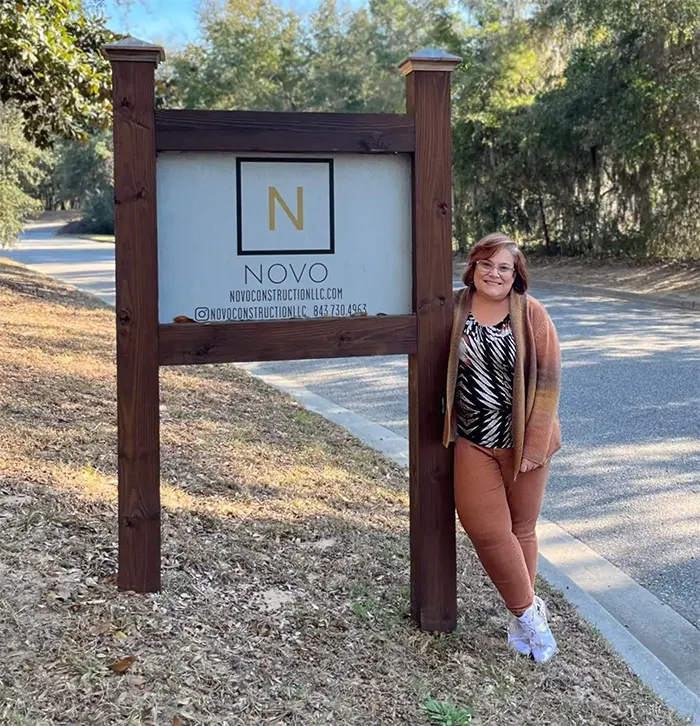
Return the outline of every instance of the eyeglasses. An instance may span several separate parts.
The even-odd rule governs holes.
[[[505,264],[495,265],[487,260],[477,260],[476,265],[485,276],[490,273],[496,268],[498,273],[502,278],[510,277],[514,272],[515,267]]]

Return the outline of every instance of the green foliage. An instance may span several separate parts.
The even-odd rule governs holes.
[[[204,6],[200,16],[201,31],[206,43],[200,46],[191,45],[182,52],[173,54],[159,73],[159,94],[172,107],[221,109],[232,108],[279,110],[295,110],[302,101],[302,40],[300,20],[293,12],[286,12],[270,0],[227,0],[223,4],[213,3]]]
[[[80,0],[0,0],[0,103],[17,102],[23,118],[25,135],[41,147],[50,146],[54,136],[69,138],[84,138],[86,127],[95,125],[105,127],[108,123],[110,78],[110,64],[101,56],[100,47],[116,37],[104,27],[103,18],[84,14]]]
[[[201,41],[171,55],[157,73],[157,105],[179,108],[246,109],[289,111],[397,112],[404,110],[404,82],[396,67],[405,56],[422,47],[439,46],[464,58],[453,79],[454,234],[461,249],[497,228],[551,254],[700,259],[700,155],[698,109],[700,105],[700,0],[669,0],[640,3],[634,0],[463,0],[458,7],[447,0],[372,0],[355,11],[333,0],[322,0],[314,13],[304,18],[270,0],[204,0],[200,15]],[[29,213],[29,197],[41,198],[47,207],[62,204],[81,207],[93,232],[110,232],[112,221],[111,154],[108,137],[85,130],[106,120],[109,68],[97,49],[112,36],[81,0],[0,0],[0,102],[17,101],[24,123],[13,122],[13,151],[4,163],[2,197],[6,231]],[[43,147],[58,135],[86,140],[85,144],[58,143],[53,153],[17,152],[17,127]]]
[[[599,30],[607,32],[653,37],[661,33],[668,36],[670,42],[691,41],[700,27],[700,0],[666,0],[662,2],[640,2],[636,0],[545,0],[540,3],[544,19],[563,22],[568,29],[584,29],[589,32]]]
[[[90,140],[84,147],[73,147],[59,139],[90,139],[95,127],[107,127],[109,119],[110,67],[99,51],[102,45],[115,39],[115,35],[106,29],[102,18],[85,12],[81,0],[0,0],[0,148],[2,152],[2,167],[0,171],[0,244],[7,245],[14,240],[24,221],[43,206],[48,209],[61,205],[90,204],[94,218],[106,218],[105,204],[101,201],[111,180],[111,153],[97,148]],[[56,151],[49,149],[58,143]]]
[[[523,197],[521,190],[529,176],[524,146],[529,130],[522,127],[521,121],[540,93],[547,89],[550,77],[556,72],[558,44],[555,37],[534,33],[529,22],[511,10],[508,23],[494,22],[474,30],[465,38],[461,53],[465,60],[462,69],[456,73],[454,81],[455,107],[454,134],[454,171],[455,235],[462,248],[487,233],[500,228],[515,233],[528,224],[531,213],[529,198]]]
[[[24,223],[28,218],[40,211],[41,207],[40,203],[25,193],[18,187],[0,176],[0,199],[2,203],[0,207],[0,247],[5,247],[10,245],[14,242],[21,231]]]
[[[52,176],[54,193],[61,202],[68,203],[73,207],[80,207],[83,211],[83,231],[99,234],[112,234],[114,230],[113,152],[112,147],[112,135],[108,132],[95,132],[85,141],[64,141],[56,146],[56,163]]]
[[[0,247],[8,246],[13,243],[20,232],[25,221],[41,209],[41,204],[28,193],[37,185],[39,179],[38,167],[43,154],[23,137],[20,115],[16,109],[0,105]]]
[[[109,185],[98,190],[88,198],[85,204],[82,222],[83,231],[89,233],[109,235],[114,234],[114,192],[113,187],[110,183]]]
[[[456,235],[462,247],[492,229],[504,229],[528,243],[543,244],[549,253],[685,258],[700,257],[700,191],[696,181],[700,171],[696,111],[700,101],[700,70],[694,61],[699,45],[700,15],[697,1],[671,0],[664,4],[589,0],[541,2],[539,14],[479,29],[468,45],[470,64],[465,65],[455,127],[455,169]]]
[[[112,136],[110,132],[96,132],[89,135],[86,141],[57,141],[51,150],[40,150],[23,136],[21,115],[16,109],[0,106],[0,221],[0,244],[7,245],[12,243],[28,218],[44,209],[70,208],[83,210],[83,228],[87,233],[113,234],[113,167]]]
[[[470,710],[455,706],[449,702],[439,702],[433,698],[428,698],[421,706],[421,710],[426,717],[429,723],[434,726],[467,726],[472,723],[472,716]]]
[[[305,21],[292,12],[284,11],[271,0],[228,0],[219,4],[205,5],[199,21],[204,42],[171,55],[158,74],[158,103],[169,107],[293,111],[397,112],[402,110],[404,83],[396,67],[404,57],[422,47],[447,40],[454,18],[449,12],[447,0],[372,0],[368,6],[354,11],[339,8],[335,0],[323,0],[316,11]]]

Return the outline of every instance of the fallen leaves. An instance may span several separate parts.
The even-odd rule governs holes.
[[[345,433],[233,366],[175,368],[161,371],[163,590],[149,596],[119,591],[117,585],[116,398],[114,383],[114,313],[49,280],[14,268],[14,289],[5,285],[0,262],[0,402],[1,445],[0,450],[0,631],[3,647],[3,675],[0,679],[0,723],[151,724],[313,724],[334,722],[348,726],[422,724],[419,707],[424,691],[474,707],[475,721],[502,726],[587,722],[602,726],[672,726],[670,711],[638,684],[622,663],[605,650],[561,597],[543,591],[553,608],[562,652],[555,669],[557,680],[544,689],[542,671],[510,656],[504,642],[502,609],[464,537],[458,539],[459,595],[463,619],[457,633],[439,638],[418,632],[406,617],[410,604],[406,473]]]
[[[131,668],[136,660],[136,656],[126,656],[109,665],[108,668],[114,672],[120,674],[124,673]]]

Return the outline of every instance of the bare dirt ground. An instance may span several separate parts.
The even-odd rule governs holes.
[[[25,229],[29,230],[59,225],[67,225],[78,221],[81,216],[80,210],[56,210],[54,211],[44,211],[35,219],[25,225]]]
[[[12,264],[0,263],[0,555],[0,643],[0,724],[11,726],[61,724],[241,725],[259,724],[377,726],[468,723],[497,726],[557,725],[648,726],[685,723],[656,698],[560,596],[540,586],[550,605],[562,652],[549,667],[540,667],[506,649],[503,608],[483,573],[464,534],[458,537],[459,626],[455,634],[438,636],[418,632],[409,619],[408,501],[406,472],[333,425],[233,366],[191,367],[161,371],[163,591],[145,596],[117,592],[116,421],[113,311],[89,297]]]
[[[533,280],[539,280],[592,286],[648,295],[668,295],[688,301],[695,301],[700,307],[700,263],[658,262],[646,262],[630,260],[590,260],[583,258],[568,258],[564,257],[550,258],[535,256],[528,258],[528,268]],[[455,275],[460,276],[465,268],[464,255],[455,257]]]

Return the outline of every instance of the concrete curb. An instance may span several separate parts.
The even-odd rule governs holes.
[[[551,550],[550,556],[556,558],[556,545],[567,538],[586,548],[557,525],[540,517],[538,531],[543,541],[540,554],[540,574],[570,602],[591,625],[595,626],[640,679],[671,707],[684,716],[692,718],[692,726],[700,726],[700,698],[694,693],[653,653],[591,595],[565,572],[565,567],[560,568],[542,553]],[[389,430],[310,391],[294,381],[279,375],[266,372],[262,363],[236,364],[278,390],[290,395],[308,409],[342,426],[350,433],[404,467],[408,465],[408,441]],[[595,558],[603,562],[603,571],[617,570],[619,579],[628,577],[596,553]],[[659,613],[668,608],[644,589],[648,600],[657,600]],[[550,540],[556,540],[553,547],[546,544]],[[593,555],[586,553],[589,561]]]
[[[237,363],[236,364],[275,388],[290,395],[309,410],[339,425],[370,446],[380,451],[402,467],[409,467],[408,449],[408,442],[404,438],[385,428],[337,404],[310,391],[294,381],[279,375],[263,371],[265,363]]]
[[[682,714],[692,718],[694,726],[700,726],[700,698],[686,683],[698,684],[700,633],[695,627],[623,572],[556,524],[540,516],[537,529],[540,546],[540,574],[570,602],[590,624],[598,628],[618,654],[623,658],[637,676],[668,704]]]

